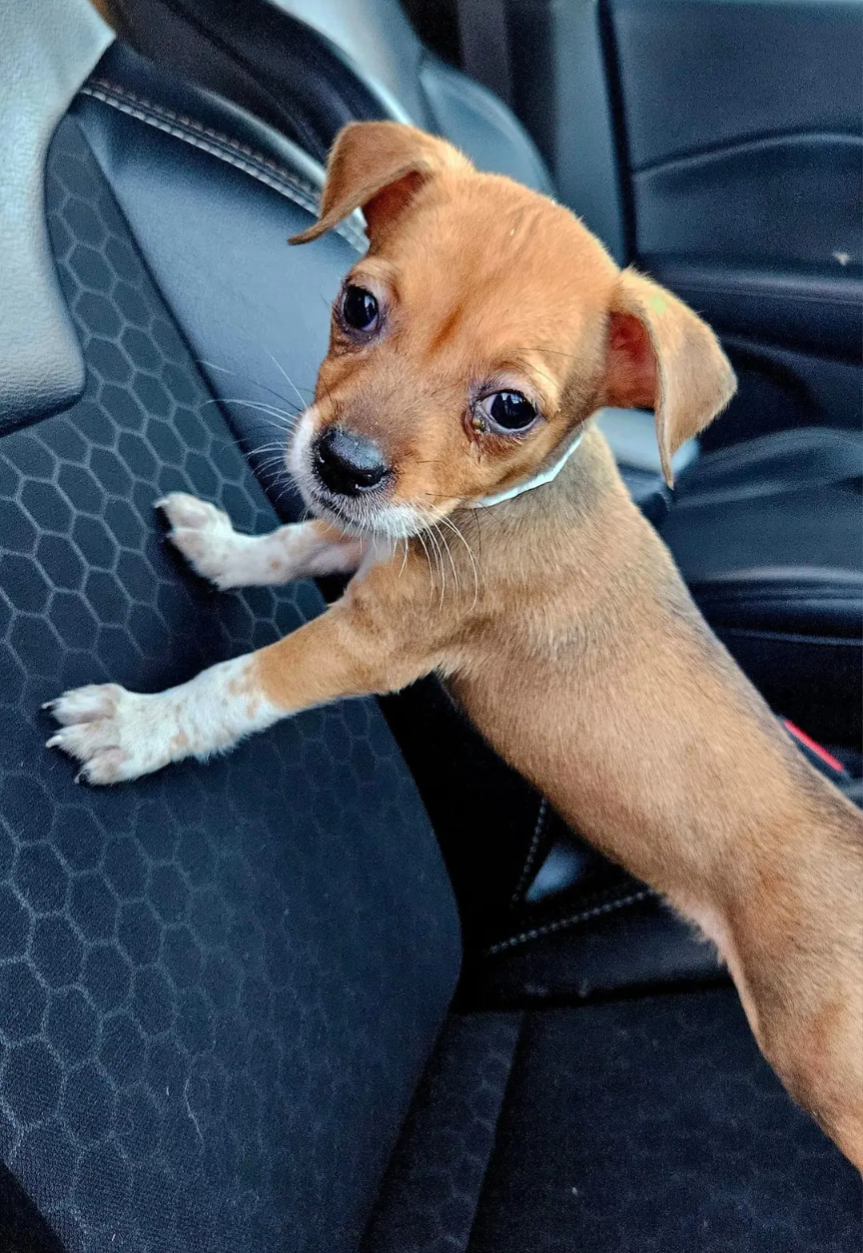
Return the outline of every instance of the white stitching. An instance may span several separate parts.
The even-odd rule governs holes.
[[[131,103],[169,120],[202,136],[225,144],[239,154],[253,159],[312,196],[318,194],[311,183],[288,171],[282,166],[241,142],[184,114],[179,114],[110,80],[92,78],[81,90],[88,94],[96,94],[92,89],[94,85]]]
[[[523,932],[489,947],[486,951],[486,956],[492,956],[526,942],[558,931],[570,926],[607,914],[655,895],[652,889],[645,888],[627,897],[617,899],[568,917]]]
[[[511,903],[515,905],[520,903],[538,848],[544,826],[548,808],[547,798],[541,797],[539,809],[527,855],[519,880],[511,898]]]
[[[106,80],[92,79],[80,89],[80,94],[89,96],[226,162],[273,189],[311,213],[318,213],[319,193],[313,186],[248,146],[187,116],[178,114]],[[334,228],[336,232],[359,251],[365,251],[365,241],[345,222]]]

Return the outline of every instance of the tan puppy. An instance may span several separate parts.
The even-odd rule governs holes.
[[[223,588],[335,571],[357,571],[344,597],[321,616],[267,649],[220,664],[169,692],[141,696],[110,684],[79,689],[52,703],[61,728],[49,742],[76,756],[92,784],[132,779],[192,754],[201,758],[302,709],[340,698],[393,691],[435,670],[489,741],[543,792],[573,827],[654,887],[713,940],[730,968],[758,1043],[787,1086],[859,1167],[863,1167],[863,820],[787,741],[769,710],[701,620],[662,542],[631,502],[601,435],[586,421],[603,404],[652,406],[666,477],[675,448],[706,425],[734,393],[734,375],[709,329],[677,299],[631,269],[621,272],[594,237],[564,208],[502,177],[480,174],[448,144],[392,122],[348,126],[331,153],[320,221],[296,241],[313,239],[362,206],[371,249],[354,267],[334,308],[330,351],[321,368],[315,402],[296,423],[289,464],[318,521],[287,526],[264,538],[241,537],[214,507],[176,493],[161,503],[173,526],[172,539],[199,572]]]
[[[111,0],[90,0],[91,4],[106,22],[113,27],[116,25],[111,11],[112,5]]]

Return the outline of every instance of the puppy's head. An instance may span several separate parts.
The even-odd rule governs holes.
[[[341,132],[330,155],[319,221],[292,242],[312,240],[361,207],[366,219],[370,250],[349,272],[334,305],[329,352],[320,369],[314,404],[300,417],[289,450],[289,466],[309,506],[344,529],[372,531],[396,537],[415,534],[456,507],[516,485],[553,460],[578,426],[601,405],[654,407],[662,465],[670,482],[672,454],[724,407],[734,390],[734,376],[711,331],[685,305],[646,278],[618,268],[600,244],[568,210],[504,177],[480,173],[450,144],[398,123],[354,123]]]

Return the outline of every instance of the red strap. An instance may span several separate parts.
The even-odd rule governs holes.
[[[789,733],[804,745],[826,764],[839,773],[845,773],[845,768],[840,761],[798,727],[787,719],[781,719]]]

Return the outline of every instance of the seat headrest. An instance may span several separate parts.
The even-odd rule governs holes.
[[[79,88],[112,40],[114,34],[86,0],[15,0],[0,6],[0,293],[0,431],[69,406],[81,395],[84,383],[84,359],[59,286],[47,232],[44,187],[46,155],[56,127]]]

